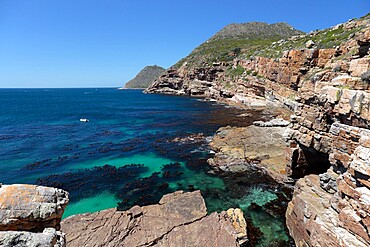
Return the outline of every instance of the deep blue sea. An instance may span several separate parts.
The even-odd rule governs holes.
[[[239,178],[211,175],[206,160],[213,155],[207,148],[207,141],[219,127],[228,125],[235,126],[245,126],[256,120],[264,118],[263,112],[254,111],[249,115],[254,117],[237,117],[244,111],[210,102],[205,102],[194,98],[162,95],[143,94],[140,90],[118,90],[111,88],[91,89],[0,89],[0,182],[5,184],[16,183],[28,183],[59,187],[70,192],[70,203],[65,212],[64,217],[78,213],[91,212],[113,207],[125,210],[136,204],[144,205],[157,202],[162,195],[180,189],[190,191],[196,189],[201,190],[210,212],[223,210],[233,207],[241,207],[248,218],[262,231],[263,235],[257,246],[268,246],[279,241],[288,241],[284,226],[284,219],[272,213],[272,204],[283,203],[281,199],[284,195],[275,183],[254,174],[247,174]],[[80,118],[88,118],[89,122],[80,122]]]

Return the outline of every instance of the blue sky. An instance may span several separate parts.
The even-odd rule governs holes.
[[[272,23],[284,21],[303,31],[326,28],[345,21],[351,18],[363,16],[370,11],[370,0],[314,0],[308,1],[286,0],[261,0],[257,1],[237,0],[184,0],[180,1],[174,0],[153,1],[149,0],[66,0],[59,1],[47,0],[0,0],[0,88],[15,87],[119,87],[138,73],[144,66],[156,64],[167,68],[190,53],[195,47],[203,42],[227,24],[257,21]]]

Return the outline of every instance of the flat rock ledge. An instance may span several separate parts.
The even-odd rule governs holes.
[[[39,246],[46,247],[50,246],[57,247],[61,247],[65,246],[65,237],[63,233],[59,231],[61,218],[65,208],[69,201],[67,192],[59,189],[41,186],[20,184],[12,185],[1,185],[0,190],[0,246],[10,247],[13,246],[21,247],[26,246]]]
[[[158,205],[141,206],[135,206],[126,211],[118,211],[115,209],[110,209],[94,213],[90,213],[72,216],[64,219],[61,224],[62,230],[66,235],[67,243],[68,247],[79,246],[187,246],[239,246],[247,240],[246,224],[241,209],[230,209],[226,212],[207,214],[206,206],[200,191],[188,192],[179,191],[163,196]]]
[[[207,161],[215,172],[229,172],[234,173],[259,170],[267,174],[275,180],[282,183],[288,180],[285,170],[286,165],[285,156],[286,145],[284,137],[287,127],[281,127],[287,123],[283,120],[279,121],[262,122],[262,121],[257,122],[253,125],[246,127],[222,127],[218,129],[210,144],[211,149],[215,152],[215,156]]]

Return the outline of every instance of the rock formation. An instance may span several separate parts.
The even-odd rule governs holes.
[[[212,98],[222,102],[253,106],[261,106],[273,102],[290,108],[293,113],[286,137],[286,174],[295,179],[299,179],[295,193],[286,213],[287,225],[293,238],[298,246],[370,246],[370,171],[369,167],[370,159],[370,100],[370,19],[368,15],[362,18],[349,21],[326,30],[312,32],[306,35],[301,35],[274,42],[269,46],[262,47],[254,56],[241,55],[236,57],[231,61],[217,61],[202,67],[185,64],[172,69],[149,87],[148,92],[183,94]],[[220,163],[220,157],[227,156],[238,157],[246,161],[245,150],[241,137],[231,150],[225,149],[221,144],[214,146],[219,152],[210,164]],[[216,137],[226,142],[233,130],[229,129],[221,129]],[[228,162],[228,170],[233,162]]]
[[[146,88],[156,79],[165,72],[165,69],[159,66],[155,65],[151,66],[147,66],[143,69],[132,79],[126,83],[124,87],[127,88]]]
[[[65,246],[65,235],[60,231],[60,223],[63,212],[68,203],[68,193],[62,190],[53,188],[33,185],[27,185],[15,184],[13,185],[2,185],[0,189],[0,246],[53,246],[58,247]]]
[[[222,127],[217,131],[210,144],[211,148],[216,152],[214,157],[208,160],[209,163],[215,171],[228,172],[236,173],[258,169],[265,172],[278,181],[286,181],[285,170],[286,163],[285,160],[285,144],[284,133],[287,128],[273,125],[274,121],[269,122],[261,122],[259,121],[255,123],[259,125],[270,126],[268,127],[256,126],[254,125],[246,127]],[[283,121],[279,122],[275,121],[279,125],[283,123]]]
[[[246,223],[240,209],[230,209],[226,212],[207,214],[205,203],[199,191],[189,192],[185,193],[181,191],[176,192],[163,196],[158,205],[142,206],[135,206],[127,211],[118,211],[115,209],[110,209],[95,213],[78,215],[72,216],[62,221],[62,231],[66,233],[67,245],[72,247],[75,246],[211,246],[237,246],[247,241]]]

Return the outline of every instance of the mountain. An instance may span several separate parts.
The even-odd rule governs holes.
[[[127,88],[146,88],[156,79],[166,71],[165,69],[159,66],[155,65],[151,66],[147,66],[143,69],[131,80],[126,83],[124,87]]]
[[[248,22],[250,23],[232,24],[226,26],[209,39],[196,48],[185,58],[179,61],[174,67],[180,67],[185,62],[190,65],[194,65],[198,66],[207,63],[226,61],[231,61],[237,56],[242,53],[251,53],[263,47],[281,39],[288,38],[292,36],[304,34],[304,32],[298,30],[286,23],[281,22],[273,24],[271,24],[260,22]]]

